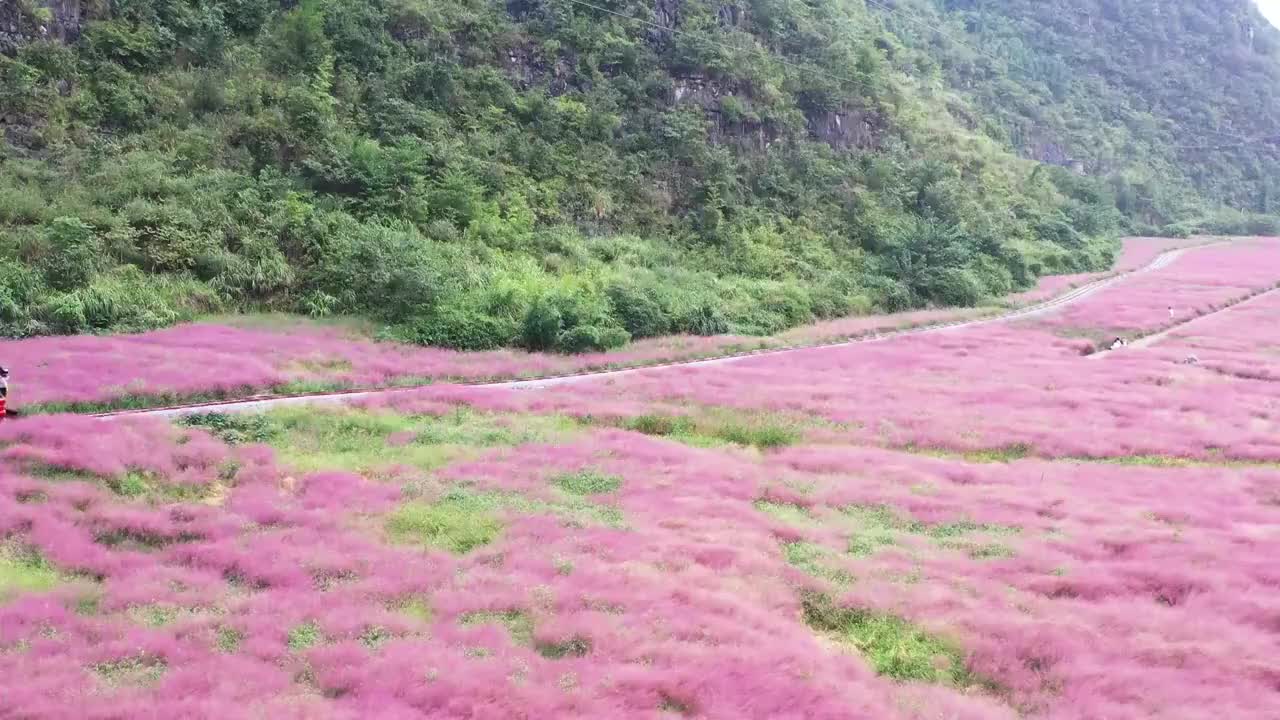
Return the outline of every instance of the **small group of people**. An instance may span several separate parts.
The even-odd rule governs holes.
[[[1110,345],[1109,349],[1114,350],[1124,347],[1128,345],[1127,339],[1120,337],[1116,337]]]

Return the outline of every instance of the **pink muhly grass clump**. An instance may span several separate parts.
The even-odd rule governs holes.
[[[214,480],[222,462],[229,457],[227,449],[206,433],[196,430],[177,430],[164,420],[143,417],[108,423],[91,417],[64,415],[52,415],[8,420],[0,425],[0,442],[11,443],[2,453],[9,460],[110,477],[122,476],[131,470],[165,476],[177,484],[204,484]]]

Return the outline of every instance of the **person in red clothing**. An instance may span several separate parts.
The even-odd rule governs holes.
[[[0,366],[0,417],[7,415],[7,397],[9,372],[6,367]]]

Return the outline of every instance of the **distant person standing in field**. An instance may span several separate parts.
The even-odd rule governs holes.
[[[7,415],[7,397],[9,372],[6,367],[0,366],[0,417]]]
[[[1169,305],[1168,310],[1169,317],[1171,320],[1175,318],[1175,312],[1173,307]]]

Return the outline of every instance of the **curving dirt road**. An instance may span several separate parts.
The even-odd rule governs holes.
[[[806,350],[843,347],[856,344],[886,341],[904,336],[948,331],[988,324],[1007,322],[1046,314],[1080,301],[1106,288],[1135,276],[1165,268],[1187,252],[1228,243],[1218,242],[1209,244],[1166,251],[1145,266],[1085,284],[1049,300],[990,317],[924,326],[826,343],[789,346],[739,353],[720,357],[614,370],[591,372],[528,380],[471,383],[477,386],[529,390],[536,390],[576,383],[589,382],[644,372],[657,372],[674,367],[704,367],[728,364],[758,356]],[[201,403],[180,406],[101,413],[94,416],[107,419],[129,416],[175,417],[207,412],[242,413],[260,411],[275,407],[308,404],[340,404],[375,396],[385,396],[415,391],[424,386],[406,388],[342,391],[292,396],[276,396]]]

